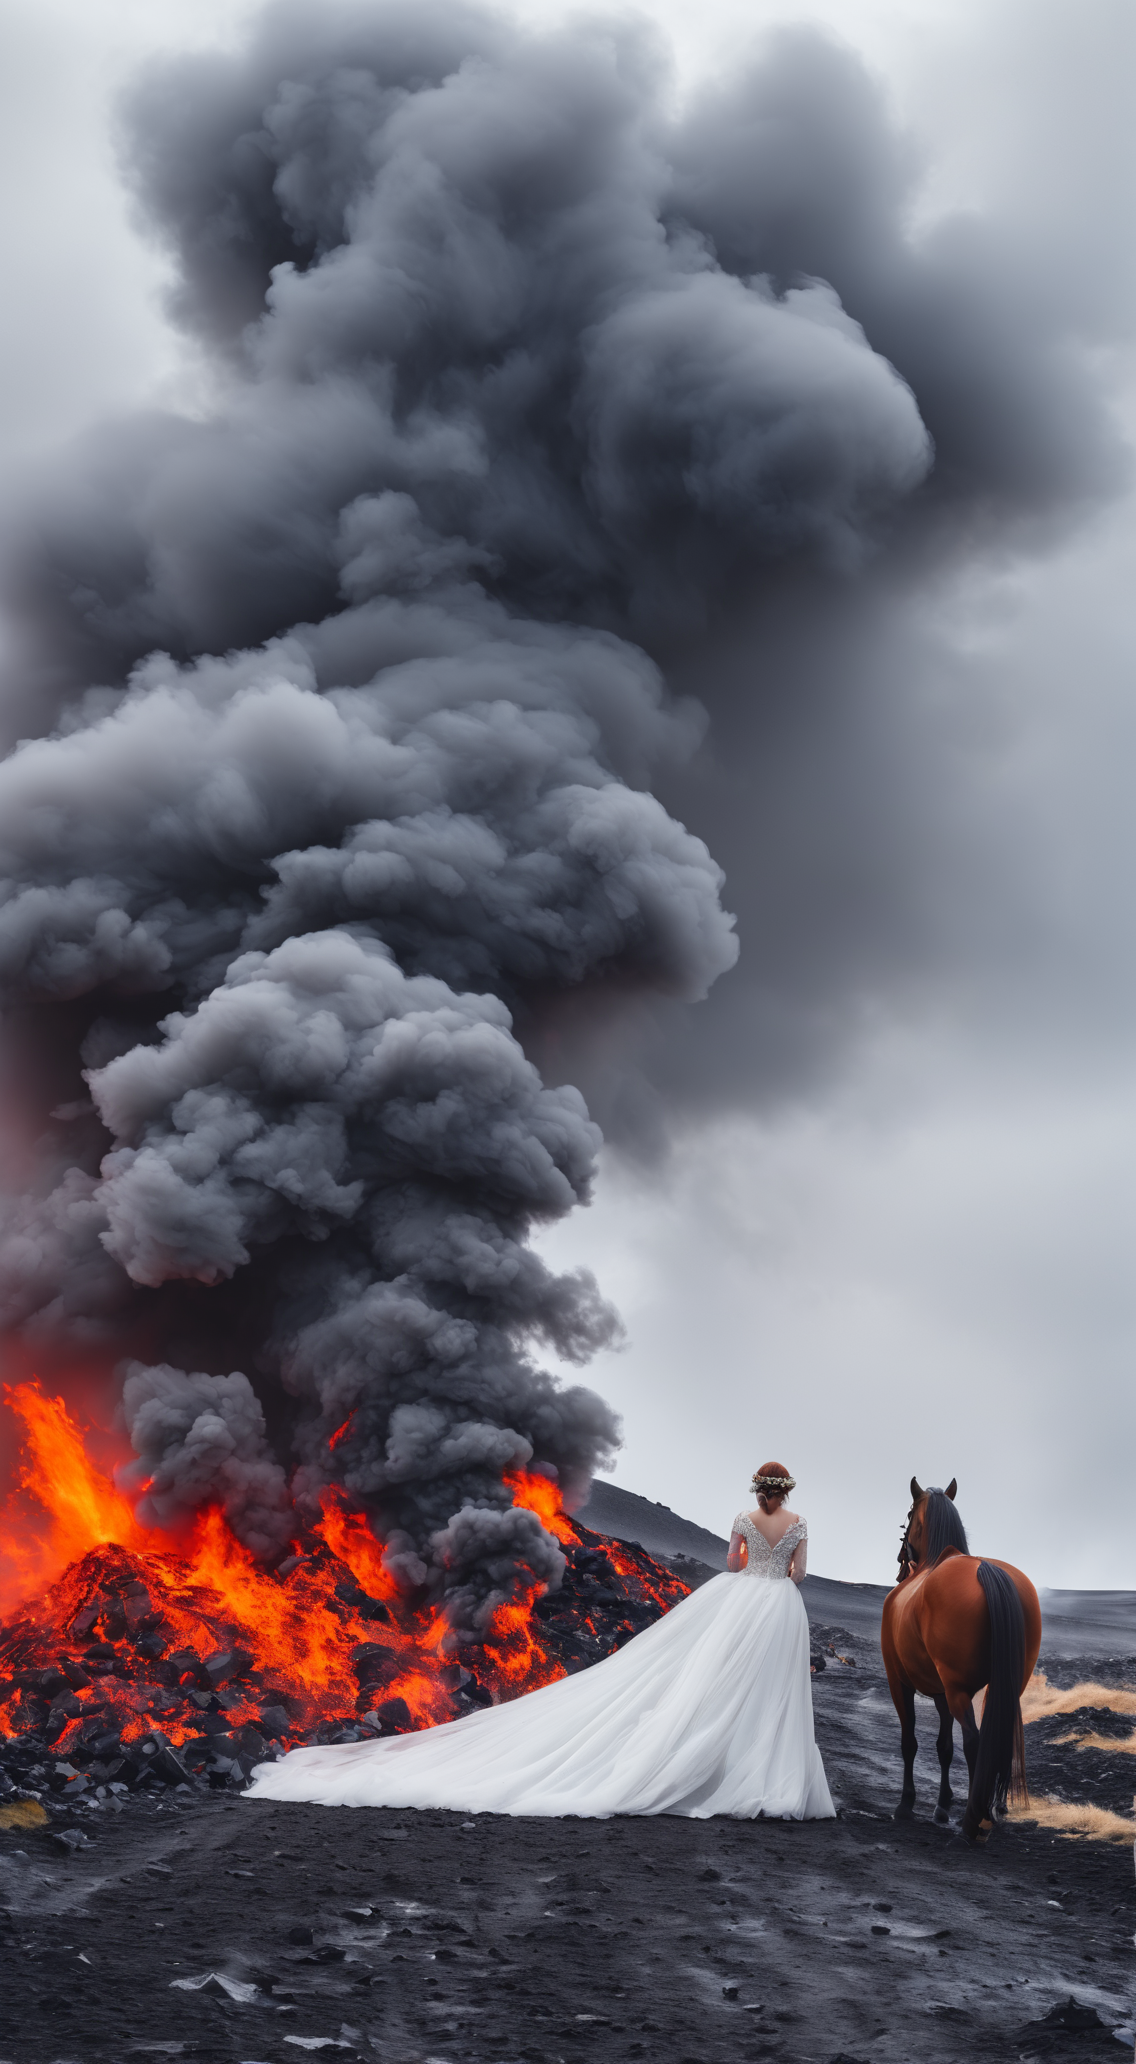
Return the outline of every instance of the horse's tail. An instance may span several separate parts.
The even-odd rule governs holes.
[[[1015,1804],[1028,1805],[1025,1777],[1024,1734],[1020,1698],[1024,1666],[1025,1630],[1022,1605],[1015,1586],[1004,1570],[986,1561],[979,1561],[976,1574],[985,1596],[990,1623],[991,1661],[979,1737],[972,1798],[985,1819],[992,1817],[992,1808],[1003,1809],[1008,1795]]]

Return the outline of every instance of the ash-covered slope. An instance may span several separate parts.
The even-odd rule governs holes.
[[[652,1501],[599,1477],[592,1481],[588,1499],[576,1515],[588,1528],[617,1540],[632,1542],[658,1557],[694,1559],[715,1572],[726,1568],[728,1541],[677,1514],[666,1505]]]

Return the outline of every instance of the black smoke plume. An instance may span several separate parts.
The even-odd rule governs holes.
[[[129,172],[142,212],[177,260],[176,314],[209,357],[214,399],[203,420],[153,414],[106,429],[24,513],[8,558],[9,619],[20,653],[6,696],[14,747],[0,766],[0,947],[11,1136],[0,1274],[2,1326],[50,1360],[118,1367],[145,1517],[176,1527],[209,1499],[259,1554],[277,1556],[329,1480],[372,1517],[400,1579],[446,1600],[456,1631],[474,1635],[519,1575],[556,1580],[557,1546],[501,1486],[504,1471],[532,1462],[576,1495],[618,1439],[614,1415],[586,1388],[561,1388],[534,1360],[541,1346],[581,1363],[617,1328],[592,1279],[551,1275],[530,1234],[588,1197],[600,1136],[577,1090],[544,1082],[530,1054],[554,1052],[563,1012],[599,1016],[641,996],[699,999],[736,958],[716,862],[649,790],[697,744],[697,711],[669,700],[654,657],[781,567],[809,565],[846,579],[885,545],[908,498],[926,494],[933,447],[912,391],[817,264],[766,256],[737,118],[668,129],[658,52],[632,28],[530,34],[472,9],[416,5],[268,11],[242,54],[169,64],[144,80],[129,109]]]

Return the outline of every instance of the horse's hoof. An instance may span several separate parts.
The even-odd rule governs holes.
[[[968,1807],[964,1815],[962,1829],[964,1836],[972,1846],[985,1846],[991,1830],[991,1821],[980,1818]]]
[[[933,1817],[935,1823],[941,1826],[949,1825],[950,1821],[950,1814],[948,1809],[943,1807],[936,1807]]]
[[[914,1816],[914,1801],[901,1800],[894,1812],[893,1817],[895,1821],[911,1820]]]

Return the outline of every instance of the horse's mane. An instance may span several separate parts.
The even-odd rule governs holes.
[[[924,1516],[924,1543],[923,1566],[931,1565],[948,1547],[953,1547],[968,1555],[969,1549],[965,1528],[954,1503],[941,1489],[932,1487],[927,1492]]]

